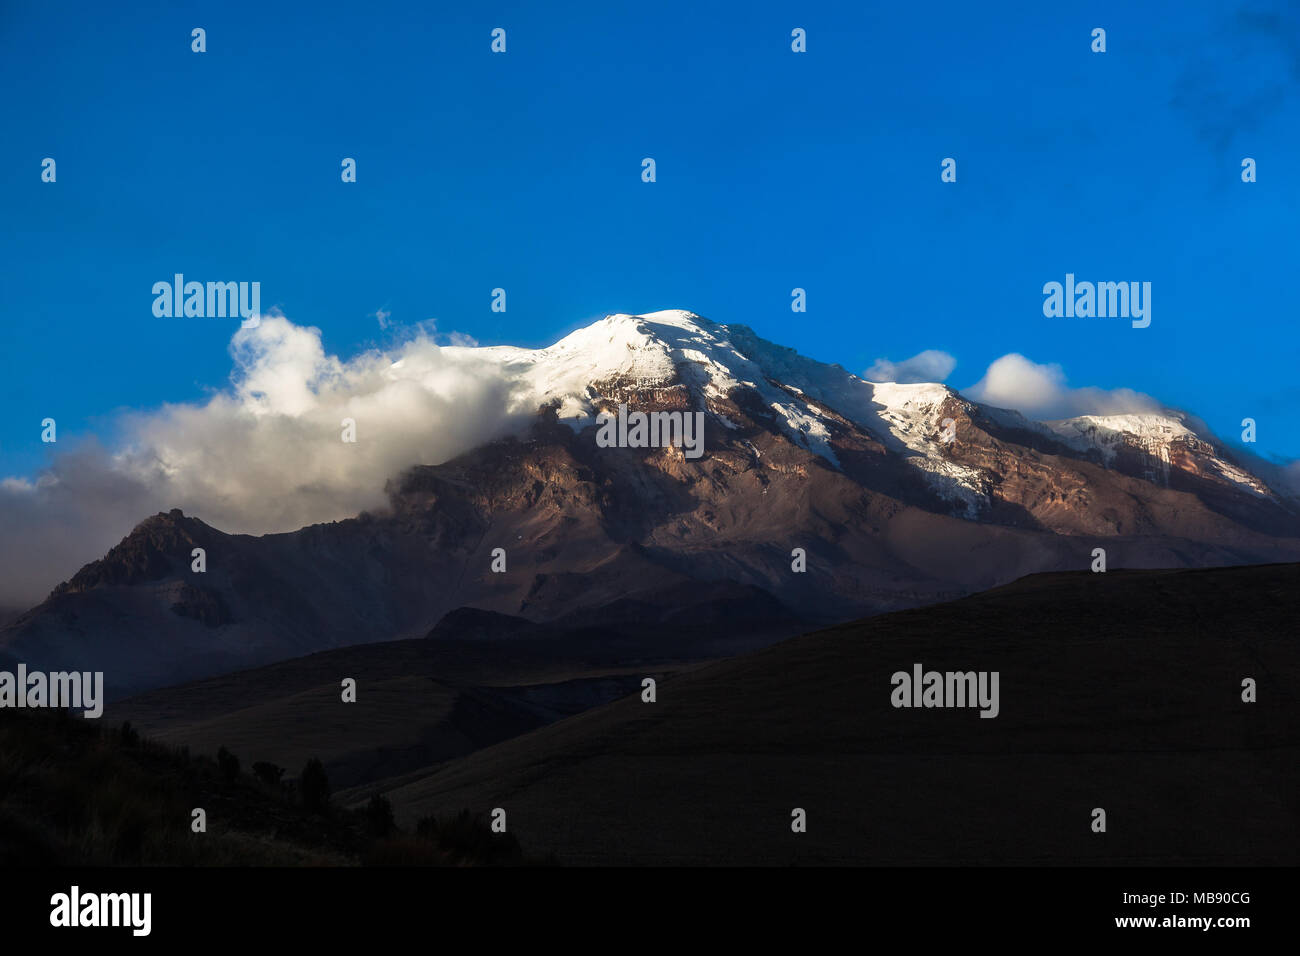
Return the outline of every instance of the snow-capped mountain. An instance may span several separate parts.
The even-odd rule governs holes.
[[[1274,496],[1274,492],[1261,479],[1234,462],[1226,448],[1205,431],[1204,426],[1194,427],[1192,419],[1183,413],[1171,410],[1163,414],[1090,415],[1044,423],[1072,447],[1085,451],[1096,450],[1107,467],[1115,467],[1124,456],[1131,456],[1145,479],[1169,486],[1172,468],[1202,473],[1208,468],[1210,473],[1249,494],[1264,497]]]
[[[716,324],[688,311],[608,316],[541,350],[500,347],[473,350],[507,382],[508,400],[528,428],[446,462],[415,466],[389,481],[387,509],[286,534],[228,535],[176,510],[149,518],[101,560],[88,564],[38,606],[0,631],[0,651],[50,668],[103,669],[120,692],[350,644],[422,636],[451,611],[468,606],[626,643],[632,655],[681,654],[783,636],[819,623],[932,602],[1001,584],[1035,571],[1088,568],[1095,548],[1104,547],[1110,567],[1180,567],[1300,560],[1300,517],[1292,500],[1271,488],[1191,418],[1178,412],[1034,422],[1013,411],[980,405],[941,384],[877,384],[760,338],[745,326]],[[691,460],[672,447],[601,447],[596,418],[622,404],[637,410],[704,413],[704,454]],[[195,546],[208,555],[205,573],[190,568]]]
[[[704,410],[723,427],[735,427],[726,414],[734,389],[748,390],[771,411],[774,421],[789,439],[840,468],[831,437],[838,423],[847,420],[870,433],[921,475],[936,493],[953,502],[958,512],[975,518],[988,503],[988,478],[977,465],[963,463],[942,427],[954,409],[974,411],[1003,425],[1036,431],[1093,460],[1168,488],[1172,468],[1226,483],[1254,497],[1278,498],[1265,482],[1234,461],[1227,449],[1190,416],[1172,409],[1160,414],[1092,415],[1047,422],[1031,422],[1016,412],[977,405],[943,384],[871,383],[835,365],[818,362],[758,337],[745,325],[719,325],[688,311],[670,310],[637,315],[613,314],[576,331],[549,348],[532,350],[504,347],[473,350],[500,363],[508,379],[516,383],[514,398],[517,408],[556,407],[559,420],[579,430],[593,424],[597,413],[618,395],[667,404],[671,395],[685,406]]]

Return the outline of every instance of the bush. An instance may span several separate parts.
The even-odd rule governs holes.
[[[226,781],[232,782],[238,777],[240,770],[240,760],[223,746],[217,751],[217,761],[219,770]]]
[[[390,801],[381,794],[375,794],[368,803],[365,811],[367,827],[372,836],[382,839],[387,837],[396,829],[393,811]]]
[[[439,839],[439,826],[436,817],[432,815],[428,815],[419,819],[416,824],[416,835],[422,839],[437,843]]]
[[[300,791],[304,805],[310,812],[319,812],[324,810],[328,804],[329,794],[329,788],[328,777],[321,761],[313,756],[306,764],[300,778]]]
[[[520,862],[523,856],[517,838],[511,833],[494,833],[489,823],[480,816],[473,815],[468,809],[463,809],[454,817],[439,824],[439,847],[455,859],[464,862],[483,864],[499,864]]]
[[[392,837],[372,842],[361,853],[361,864],[368,866],[439,866],[448,865],[448,858],[430,842],[414,837],[397,834]]]
[[[286,769],[266,761],[258,761],[253,763],[252,770],[256,778],[267,785],[276,788],[281,787],[281,779]]]

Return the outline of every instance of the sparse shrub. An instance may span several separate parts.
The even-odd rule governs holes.
[[[321,761],[313,756],[306,764],[300,778],[300,791],[304,805],[310,812],[319,812],[324,810],[328,803],[329,795],[329,788],[328,777]]]
[[[139,732],[132,727],[130,721],[126,721],[121,726],[119,732],[122,745],[127,748],[134,748],[139,745],[140,737]]]
[[[219,764],[213,754],[195,754],[187,767],[177,751],[141,736],[137,747],[123,747],[121,725],[95,726],[93,721],[63,719],[60,712],[25,710],[0,717],[0,873],[10,867],[59,866],[335,865],[356,860],[357,851],[399,840],[363,840],[364,810],[324,821],[288,804],[293,797],[267,794],[257,787],[226,787],[219,768],[232,765],[228,750]],[[200,839],[190,831],[191,810],[212,796],[222,804],[222,825]],[[408,865],[436,862],[443,854],[433,845],[410,838],[414,850],[390,849],[379,856]],[[263,839],[269,814],[279,825],[271,841]]]
[[[441,866],[448,865],[448,858],[437,847],[426,840],[398,833],[392,837],[375,841],[363,850],[361,856],[362,864],[368,866]]]
[[[232,782],[238,777],[240,770],[240,760],[223,746],[217,751],[217,760],[219,771],[228,782]]]
[[[252,764],[252,770],[255,777],[260,781],[271,787],[277,788],[281,786],[281,779],[286,769],[266,761],[257,761]]]
[[[374,794],[366,806],[366,814],[367,828],[372,836],[382,839],[388,837],[396,828],[391,802],[382,794]]]
[[[150,807],[146,800],[138,803],[126,803],[119,809],[115,818],[108,821],[106,839],[109,844],[113,862],[119,864],[127,864],[138,863],[150,828],[153,822],[149,814]]]
[[[463,809],[454,817],[439,824],[439,847],[454,858],[466,862],[485,864],[501,864],[522,861],[522,852],[516,837],[510,833],[494,833],[487,821],[480,816],[475,816],[467,809]]]
[[[404,834],[396,830],[387,837],[376,839],[363,850],[361,860],[363,865],[428,866],[502,865],[523,865],[540,862],[558,866],[558,861],[553,854],[542,860],[526,860],[516,837],[509,833],[494,833],[487,819],[463,809],[457,815],[440,820],[432,814],[422,817],[416,822],[413,834]]]
[[[418,837],[436,843],[439,839],[439,826],[436,817],[432,815],[428,815],[420,818],[417,822],[415,832]]]

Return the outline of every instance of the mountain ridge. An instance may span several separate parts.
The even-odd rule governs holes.
[[[717,639],[767,641],[815,625],[950,599],[1039,571],[1087,568],[1102,546],[1112,567],[1189,567],[1300,560],[1300,518],[1287,497],[1243,483],[1247,472],[1189,426],[1116,440],[1085,429],[1033,422],[1018,413],[973,402],[943,384],[876,384],[759,338],[746,327],[719,325],[683,312],[609,316],[542,350],[489,347],[534,405],[527,431],[486,443],[440,464],[412,466],[387,482],[387,506],[346,519],[263,536],[229,535],[178,511],[158,513],[0,632],[0,653],[58,666],[105,669],[119,694],[330,648],[425,635],[446,615],[464,606],[547,624],[578,618],[616,634],[636,621],[622,609],[669,605],[716,622]],[[694,409],[705,413],[705,456],[692,462],[674,448],[600,448],[595,421],[621,402],[645,411]],[[773,620],[771,630],[741,611],[747,602]],[[190,570],[194,547],[206,549],[206,572]],[[719,618],[710,605],[734,609]]]

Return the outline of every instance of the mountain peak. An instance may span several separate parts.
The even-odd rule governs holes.
[[[878,383],[865,380],[836,364],[819,361],[763,338],[743,324],[720,324],[683,308],[640,313],[610,313],[541,350],[501,347],[474,350],[480,356],[499,363],[512,391],[511,411],[525,418],[543,407],[554,409],[555,418],[578,432],[594,424],[598,413],[619,404],[699,410],[727,432],[735,430],[742,404],[796,444],[842,470],[839,447],[845,424],[851,423],[895,454],[929,484],[973,514],[987,506],[986,479],[978,465],[956,454],[943,424],[982,408],[982,417],[1007,427],[1036,433],[1108,467],[1117,467],[1166,487],[1179,468],[1258,497],[1269,497],[1269,487],[1233,461],[1227,449],[1191,416],[1165,408],[1035,423],[1021,414],[973,402],[943,383]]]
[[[638,314],[618,313],[611,313],[604,319],[616,322],[651,323],[686,328],[716,327],[717,324],[689,310],[675,309],[670,309]]]
[[[72,578],[55,588],[55,593],[86,591],[101,585],[129,585],[160,579],[188,562],[193,546],[210,547],[213,538],[222,534],[196,518],[185,516],[179,508],[167,512],[160,512],[143,520],[103,557],[84,566]]]

